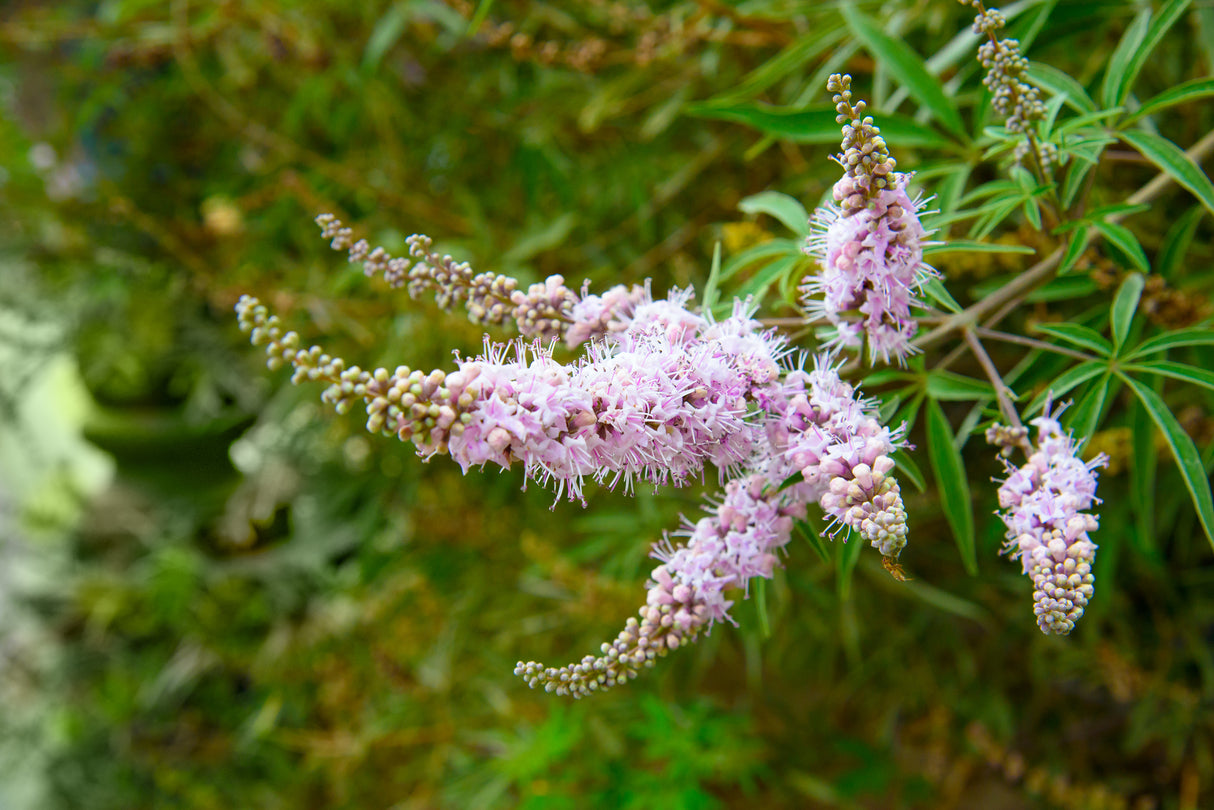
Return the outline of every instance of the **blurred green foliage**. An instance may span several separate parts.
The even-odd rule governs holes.
[[[974,486],[979,576],[965,575],[934,493],[907,493],[914,531],[904,584],[862,558],[853,581],[800,543],[764,593],[769,638],[753,601],[739,608],[740,629],[724,627],[629,687],[570,705],[530,691],[509,674],[516,658],[569,661],[598,646],[637,607],[650,543],[698,508],[700,492],[592,494],[589,508],[557,503],[513,474],[460,476],[451,464],[423,464],[404,446],[365,437],[357,420],[324,414],[313,392],[266,373],[235,327],[230,308],[241,292],[260,294],[298,326],[360,364],[436,364],[479,347],[480,330],[364,279],[318,241],[312,215],[330,210],[393,249],[415,230],[432,233],[443,250],[530,281],[554,272],[598,286],[653,277],[656,290],[704,282],[717,240],[733,255],[778,230],[766,215],[737,213],[742,198],[773,188],[813,205],[835,178],[818,120],[825,74],[846,67],[868,88],[901,166],[938,179],[943,211],[994,170],[916,118],[896,73],[853,40],[836,6],[791,0],[549,3],[77,1],[9,3],[0,15],[0,463],[0,805],[6,808],[433,807],[1201,807],[1214,799],[1214,567],[1177,472],[1164,453],[1155,470],[1125,470],[1126,442],[1151,442],[1149,421],[1122,391],[1097,442],[1124,462],[1104,478],[1097,595],[1079,632],[1061,641],[1037,633],[1019,566],[995,559],[1002,533],[991,488]],[[1013,27],[1033,58],[1092,86],[1141,3],[1027,2]],[[986,115],[967,30],[968,10],[946,0],[856,4],[933,65]],[[1161,274],[1199,301],[1211,294],[1212,224],[1179,192],[1133,220],[1134,236],[1154,255],[1187,240]],[[1144,98],[1213,71],[1214,9],[1196,2],[1141,71]],[[1016,272],[1020,256],[974,256],[941,265],[963,302],[982,293],[983,278]],[[1163,112],[1161,129],[1184,145],[1214,128],[1208,104]],[[1154,175],[1132,155],[1100,169],[1110,205]],[[1211,398],[1196,391],[1177,407],[1200,448],[1212,447]],[[1082,312],[1110,267],[1095,261],[1064,312]],[[1000,472],[985,448],[965,448],[972,483]],[[996,234],[1036,247],[1014,216]],[[1060,318],[1046,295],[1024,317]]]

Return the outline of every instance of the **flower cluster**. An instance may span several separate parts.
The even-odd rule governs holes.
[[[1088,535],[1099,527],[1096,517],[1086,511],[1097,502],[1095,469],[1106,465],[1108,459],[1102,454],[1086,463],[1077,456],[1078,447],[1069,433],[1064,433],[1057,419],[1062,407],[1052,415],[1047,405],[1044,415],[1032,421],[1038,432],[1036,445],[1024,466],[1016,468],[1006,462],[1008,476],[999,489],[1000,516],[1007,528],[1005,551],[1021,561],[1024,572],[1033,580],[1035,612],[1039,626],[1044,633],[1066,635],[1073,629],[1093,593],[1092,567],[1097,547]]]
[[[731,621],[732,593],[746,593],[752,577],[771,578],[796,520],[803,518],[810,503],[817,500],[837,528],[853,529],[892,562],[906,545],[906,517],[889,454],[900,444],[897,435],[880,425],[869,401],[860,399],[823,356],[818,358],[812,371],[794,369],[755,393],[764,410],[767,440],[744,473],[727,483],[722,501],[708,504],[706,516],[674,534],[684,540],[676,545],[669,537],[655,546],[653,556],[663,563],[653,571],[640,623],[633,617],[613,642],[602,644],[600,656],[588,655],[576,664],[550,668],[536,661],[518,663],[514,671],[534,687],[542,685],[547,691],[580,697],[631,679],[666,653],[692,641],[718,621]]]
[[[988,71],[982,82],[992,94],[992,106],[1004,119],[1008,132],[1028,134],[1030,125],[1045,118],[1046,110],[1039,90],[1022,79],[1029,69],[1029,62],[1021,53],[1019,40],[1011,38],[1000,38],[997,33],[1006,26],[1006,18],[997,8],[987,9],[980,0],[959,0],[962,4],[971,6],[978,12],[973,24],[973,33],[986,36],[988,40],[979,46],[978,53],[979,63]],[[1058,155],[1053,143],[1043,142],[1035,144],[1037,156],[1043,171],[1048,171]],[[1021,161],[1031,147],[1027,139],[1017,145],[1016,159]]]
[[[552,485],[560,495],[581,499],[585,479],[630,488],[636,480],[679,486],[701,477],[709,464],[728,480],[721,502],[709,504],[708,515],[659,543],[645,607],[602,652],[560,669],[520,662],[517,671],[532,684],[575,697],[628,680],[665,653],[691,641],[717,621],[731,621],[732,593],[746,593],[751,577],[770,578],[796,521],[815,500],[831,518],[831,534],[855,532],[892,561],[906,544],[906,518],[889,454],[900,444],[898,434],[880,425],[871,402],[858,398],[825,355],[817,358],[813,369],[788,368],[785,340],[752,319],[750,303],[738,301],[731,316],[715,322],[688,308],[689,293],[676,291],[663,300],[617,287],[602,297],[582,294],[570,320],[596,336],[571,363],[557,361],[551,346],[520,338],[504,344],[488,342],[481,356],[457,359],[457,370],[359,369],[314,347],[304,348],[256,298],[244,296],[237,305],[239,322],[255,344],[265,346],[269,366],[293,365],[295,382],[312,380],[329,383],[322,398],[343,413],[360,400],[366,405],[368,429],[413,441],[422,456],[449,455],[465,470],[490,463],[506,468],[519,461],[528,479]]]
[[[864,116],[865,102],[851,103],[850,75],[833,75],[827,87],[835,94],[837,121],[843,125],[842,153],[836,157],[846,173],[833,187],[833,201],[815,211],[805,252],[817,260],[822,272],[806,277],[800,289],[807,319],[825,319],[835,327],[834,345],[858,348],[866,338],[870,362],[875,363],[878,356],[888,363],[892,358],[901,364],[913,350],[910,342],[917,328],[910,309],[919,303],[915,291],[936,272],[923,262],[923,247],[927,234],[920,221],[925,202],[908,194],[910,175],[893,171],[896,164],[871,117]]]
[[[748,418],[755,391],[777,378],[784,341],[751,320],[741,306],[732,317],[713,324],[684,308],[685,295],[637,304],[628,327],[590,345],[585,355],[569,365],[555,360],[551,349],[538,342],[488,343],[479,357],[458,360],[458,371],[425,373],[407,368],[364,370],[324,354],[320,348],[300,349],[298,334],[284,331],[258,300],[245,295],[237,306],[240,323],[256,345],[265,345],[270,366],[292,363],[296,380],[328,381],[325,400],[344,412],[358,399],[366,401],[369,431],[395,433],[403,440],[412,440],[423,455],[448,454],[465,470],[491,462],[505,469],[520,461],[528,479],[553,484],[559,493],[580,500],[585,477],[613,486],[621,480],[629,489],[637,478],[658,485],[681,485],[700,477],[706,463],[726,472],[752,457],[763,428]]]
[[[433,241],[428,235],[414,234],[406,239],[410,258],[395,257],[381,246],[372,249],[365,239],[354,240],[353,230],[328,213],[315,217],[324,238],[329,239],[333,249],[347,251],[350,262],[362,264],[367,277],[380,276],[392,287],[406,287],[413,298],[431,290],[439,307],[447,311],[462,302],[471,321],[486,325],[499,326],[512,321],[525,338],[564,338],[571,347],[619,328],[647,292],[641,287],[616,287],[601,298],[579,296],[567,287],[562,276],[553,275],[522,292],[517,279],[497,273],[474,272],[470,264],[432,250]]]

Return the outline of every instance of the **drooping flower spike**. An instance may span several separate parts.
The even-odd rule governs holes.
[[[1107,465],[1107,456],[1100,454],[1087,463],[1078,457],[1079,446],[1069,432],[1064,432],[1057,418],[1067,405],[1052,411],[1048,402],[1042,416],[1031,422],[1037,429],[1037,441],[1024,465],[1018,468],[1004,461],[1008,475],[998,490],[1000,517],[1007,527],[1004,551],[1022,564],[1023,570],[1033,581],[1034,612],[1042,633],[1065,635],[1074,629],[1094,591],[1092,568],[1097,547],[1089,535],[1098,528],[1097,517],[1086,511],[1101,501],[1096,496],[1096,469]],[[998,443],[1001,437],[999,425],[988,430],[988,440]]]
[[[810,220],[811,232],[804,252],[816,259],[821,271],[806,277],[801,285],[802,303],[807,320],[827,320],[836,330],[828,345],[858,349],[866,341],[870,363],[895,361],[901,365],[913,350],[910,342],[917,329],[910,307],[921,304],[916,291],[937,272],[922,261],[927,234],[919,219],[926,206],[922,197],[911,198],[908,191],[911,175],[894,171],[896,163],[872,118],[864,116],[865,102],[851,103],[850,76],[834,74],[828,82],[843,129],[842,151],[835,159],[844,167],[844,176],[833,186],[832,201],[816,210]]]

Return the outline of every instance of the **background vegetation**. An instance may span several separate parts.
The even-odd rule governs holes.
[[[510,673],[516,659],[572,661],[610,637],[641,600],[649,543],[697,509],[700,492],[592,493],[589,508],[557,503],[513,474],[460,474],[451,463],[423,464],[403,445],[366,436],[358,419],[324,413],[315,391],[266,372],[233,324],[232,303],[250,291],[355,363],[437,365],[480,347],[480,330],[364,278],[318,240],[311,216],[330,210],[390,248],[420,230],[472,265],[538,278],[703,286],[718,242],[726,261],[787,231],[748,196],[779,190],[813,207],[837,176],[825,75],[846,68],[881,119],[901,169],[917,169],[947,219],[972,189],[1003,174],[983,156],[989,112],[967,31],[973,12],[950,0],[835,5],[791,0],[549,3],[74,1],[9,3],[0,14],[0,696],[0,806],[5,808],[980,807],[1200,808],[1214,801],[1214,564],[1177,469],[1128,391],[1111,391],[1094,445],[1115,457],[1103,480],[1096,600],[1071,638],[1042,637],[1019,566],[997,558],[993,453],[978,440],[964,446],[976,521],[977,576],[966,574],[938,504],[959,494],[905,487],[914,535],[903,561],[915,581],[899,584],[866,557],[853,570],[798,543],[764,596],[739,608],[740,629],[723,627],[628,687],[573,704],[530,691]],[[1190,194],[1174,188],[1124,222],[1132,242],[1089,247],[1070,273],[1021,308],[1017,322],[1081,321],[1107,311],[1109,291],[1141,255],[1153,265],[1140,330],[1197,323],[1210,314],[1214,226]],[[1029,57],[1093,89],[1145,3],[1022,0],[1006,9]],[[1188,4],[1141,69],[1126,106],[1214,72],[1214,5]],[[953,296],[966,304],[1033,261],[1015,252],[940,254]],[[906,42],[950,93],[945,120],[926,121],[879,36]],[[1158,172],[1135,150],[1113,144],[1094,173],[1093,207],[1118,203]],[[997,217],[941,225],[954,236],[1052,250],[1019,202]],[[770,312],[784,316],[798,267],[734,259],[724,290],[765,293]],[[1209,469],[1214,447],[1211,392],[1162,386]],[[1201,101],[1159,111],[1149,125],[1186,147],[1214,129],[1214,110]],[[982,416],[934,391],[953,424]],[[1047,364],[1021,394],[1036,394],[1060,367]],[[1024,353],[1005,346],[993,358],[1008,370]],[[868,391],[889,395],[899,381],[875,379]],[[968,357],[953,370],[981,377]]]

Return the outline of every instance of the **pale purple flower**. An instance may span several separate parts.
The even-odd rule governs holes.
[[[792,469],[799,470],[834,527],[856,532],[888,558],[897,558],[906,542],[906,515],[897,481],[891,475],[894,465],[890,454],[903,444],[901,430],[892,431],[879,423],[873,402],[857,397],[852,386],[843,381],[826,357],[818,357],[811,372],[790,372],[785,381],[784,408],[778,423],[770,429],[785,433],[778,440]]]
[[[895,360],[901,364],[913,350],[909,343],[917,327],[910,308],[921,304],[915,293],[936,272],[923,262],[923,247],[927,234],[919,219],[925,207],[922,198],[911,199],[907,190],[911,175],[893,172],[890,186],[870,192],[863,186],[868,178],[842,177],[833,188],[834,201],[819,208],[812,217],[806,252],[817,260],[822,271],[806,278],[800,290],[807,318],[828,320],[837,330],[829,345],[859,347],[866,338],[870,362]],[[847,206],[856,196],[864,196],[863,206],[850,211]]]
[[[625,327],[587,345],[585,355],[569,365],[560,364],[542,344],[489,345],[480,357],[459,361],[463,395],[459,423],[444,447],[464,470],[490,462],[504,467],[521,460],[528,479],[553,483],[558,491],[580,499],[586,476],[612,487],[622,481],[629,490],[638,479],[658,485],[682,485],[701,476],[706,464],[713,464],[726,477],[752,457],[765,432],[753,403],[756,391],[772,383],[779,375],[779,361],[785,352],[784,341],[752,320],[741,305],[730,318],[715,324],[685,309],[685,293],[662,301],[642,300]]]
[[[1098,528],[1097,517],[1085,511],[1101,501],[1096,497],[1096,469],[1108,463],[1103,453],[1086,463],[1078,457],[1078,447],[1069,433],[1065,433],[1056,418],[1066,406],[1051,414],[1048,403],[1042,416],[1031,422],[1038,429],[1037,443],[1026,464],[1016,468],[1004,461],[1009,475],[999,489],[1000,516],[1007,528],[1004,552],[1021,561],[1024,572],[1034,581],[1034,612],[1043,633],[1065,635],[1072,630],[1094,592],[1092,568],[1097,547],[1088,534]]]

